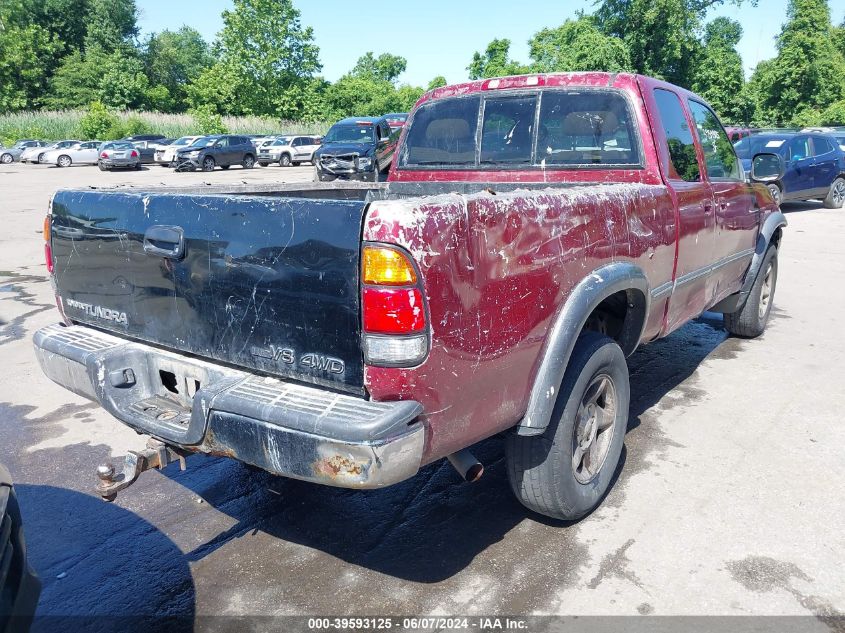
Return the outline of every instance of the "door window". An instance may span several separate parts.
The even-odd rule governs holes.
[[[216,144],[216,145],[221,148],[228,148],[230,144],[230,140],[229,137],[223,137],[219,139],[218,140]]]
[[[701,181],[701,176],[693,138],[679,98],[675,93],[664,89],[655,89],[654,95],[663,128],[665,132],[671,163],[669,173],[670,178],[681,179],[688,182]]]
[[[828,139],[824,137],[813,137],[813,144],[814,156],[819,156],[833,152],[835,148],[832,142]]]
[[[811,156],[809,141],[809,137],[804,136],[802,137],[794,137],[788,144],[787,149],[788,153],[787,155],[789,160],[797,161],[805,159]]]
[[[705,105],[695,101],[689,101],[689,107],[695,121],[698,134],[704,155],[707,173],[709,180],[741,180],[739,163],[733,148],[723,128],[715,114]]]

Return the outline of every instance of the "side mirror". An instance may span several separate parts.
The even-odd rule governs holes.
[[[772,153],[759,153],[754,156],[752,160],[751,173],[751,180],[758,182],[772,182],[781,179],[785,172],[785,163],[783,158],[779,155]]]

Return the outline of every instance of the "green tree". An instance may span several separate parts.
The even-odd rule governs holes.
[[[532,69],[537,72],[582,71],[592,70],[618,72],[632,69],[630,54],[625,44],[620,38],[602,33],[596,26],[592,18],[580,14],[576,20],[567,20],[559,27],[542,29],[529,40],[530,56],[533,62]]]
[[[137,8],[134,0],[88,0],[89,7],[86,19],[86,32],[84,40],[84,47],[86,51],[98,48],[108,53],[118,49],[128,50],[133,48],[133,43],[139,32],[137,24]]]
[[[350,73],[354,76],[394,82],[406,69],[407,65],[407,60],[400,56],[396,56],[389,53],[383,53],[376,58],[372,52],[368,52],[359,58],[355,66]]]
[[[501,76],[520,74],[529,71],[527,67],[509,58],[510,40],[506,39],[494,39],[488,45],[484,53],[475,52],[472,61],[467,68],[470,79],[480,79]]]
[[[24,26],[13,25],[6,27],[0,22],[0,112],[19,110],[39,107],[48,84],[48,79],[54,57],[62,48],[60,43],[43,27],[32,24]]]
[[[313,42],[313,28],[300,26],[300,12],[295,9],[291,0],[234,0],[234,9],[222,12],[224,27],[220,33],[217,47],[221,64],[225,70],[217,70],[217,75],[236,73],[242,88],[235,97],[237,104],[233,109],[248,113],[295,118],[299,112],[290,110],[284,95],[287,90],[303,87],[321,67],[318,57],[318,48]]]
[[[427,90],[431,90],[439,87],[446,86],[448,83],[445,77],[438,75],[431,80],[427,86]]]
[[[84,139],[96,139],[109,140],[116,137],[116,131],[120,123],[118,116],[106,107],[102,102],[95,100],[89,104],[87,112],[80,121],[80,130]]]
[[[624,41],[630,53],[633,68],[638,72],[663,78],[685,87],[691,86],[694,68],[700,52],[700,44],[697,38],[708,9],[723,4],[728,0],[602,0],[595,15],[598,27],[606,34],[618,37]],[[746,0],[730,0],[731,4],[740,5]],[[748,0],[753,6],[758,0]]]
[[[222,134],[228,132],[219,113],[210,106],[205,104],[192,109],[190,113],[194,120],[198,131],[202,134]]]
[[[692,89],[706,99],[721,117],[732,122],[747,122],[753,115],[753,109],[748,104],[742,60],[736,48],[742,36],[742,27],[738,22],[726,17],[719,17],[707,24],[704,37],[702,55],[696,64],[693,76]]]
[[[61,64],[51,80],[50,93],[43,99],[48,107],[59,109],[64,108],[81,108],[97,97],[102,79],[101,65],[107,57],[100,52],[93,53],[86,55],[80,51],[75,51],[63,58]]]
[[[133,108],[144,108],[147,102],[147,92],[149,88],[149,81],[144,73],[143,64],[138,57],[127,55],[118,49],[106,57],[101,67],[102,77],[96,94],[106,105],[120,109]]]
[[[758,117],[773,122],[793,122],[797,124],[813,123],[821,118],[822,112],[831,105],[845,97],[845,59],[834,43],[834,34],[830,19],[830,10],[826,0],[790,0],[787,11],[787,19],[777,40],[778,55],[772,60],[758,66],[752,79],[758,94]]]
[[[227,114],[238,115],[250,113],[249,105],[243,98],[243,94],[248,89],[243,77],[235,67],[222,62],[218,62],[200,73],[196,79],[186,86],[187,100],[193,110],[198,110],[204,107],[210,108],[220,114]]]
[[[190,27],[184,26],[176,32],[166,30],[149,36],[143,48],[142,58],[150,85],[155,87],[155,93],[151,93],[150,101],[159,103],[161,108],[182,111],[187,108],[187,85],[199,77],[201,73],[212,65],[214,61],[209,47],[199,32]],[[160,88],[166,89],[166,95]]]

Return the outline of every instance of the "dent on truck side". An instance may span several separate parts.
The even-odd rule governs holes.
[[[375,400],[414,399],[423,404],[427,432],[426,463],[519,423],[532,401],[546,403],[547,399],[531,395],[543,381],[535,381],[547,353],[565,362],[554,349],[570,347],[564,339],[578,337],[570,325],[587,319],[590,304],[623,287],[615,282],[625,278],[645,295],[670,272],[674,256],[674,220],[665,187],[638,183],[567,187],[500,193],[452,194],[413,199],[373,202],[364,221],[363,240],[394,243],[406,248],[419,263],[430,312],[432,337],[430,357],[420,366],[407,369],[365,368],[365,385]],[[589,301],[568,303],[576,287],[584,281],[595,289]],[[559,342],[550,341],[556,322]],[[646,323],[639,323],[636,345]]]

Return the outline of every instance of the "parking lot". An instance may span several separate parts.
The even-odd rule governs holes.
[[[159,185],[311,181],[312,166],[182,173],[152,165],[138,172],[102,173],[94,167],[60,168],[17,164],[0,166],[0,346],[4,369],[0,389],[0,459],[13,473],[22,505],[30,556],[44,583],[39,615],[371,614],[770,615],[844,616],[845,612],[845,495],[845,428],[839,408],[845,401],[845,345],[839,324],[845,309],[845,210],[828,210],[810,202],[783,205],[790,224],[784,236],[774,314],[767,333],[756,341],[728,338],[719,315],[707,314],[663,340],[640,349],[630,359],[632,402],[623,468],[604,505],[584,520],[567,526],[530,514],[513,497],[506,481],[501,438],[491,438],[476,448],[486,473],[477,484],[462,483],[448,463],[430,465],[409,481],[379,492],[333,489],[256,473],[226,458],[190,457],[185,473],[174,466],[148,473],[110,505],[93,495],[96,466],[146,442],[93,404],[49,382],[37,366],[30,338],[37,329],[58,320],[43,261],[42,222],[50,196],[57,188],[123,186],[142,189]]]

